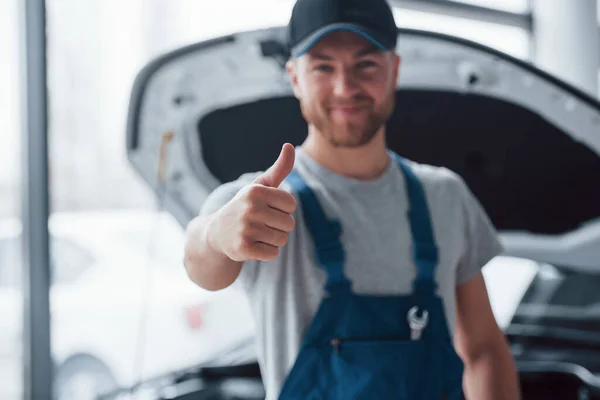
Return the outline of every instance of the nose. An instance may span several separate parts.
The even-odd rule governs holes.
[[[334,95],[339,98],[353,98],[359,91],[359,85],[357,80],[352,71],[344,70],[339,70],[334,78]]]

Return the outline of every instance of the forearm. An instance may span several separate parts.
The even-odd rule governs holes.
[[[242,264],[243,263],[232,260],[218,251],[210,244],[207,230],[211,216],[199,216],[190,222],[186,230],[186,239],[184,264],[188,275],[191,280],[202,288],[209,290],[219,290],[227,287],[233,283],[239,274]]]
[[[464,386],[466,398],[470,400],[520,400],[520,392],[516,367],[512,356],[504,338],[502,338],[471,359],[467,359],[465,363]]]

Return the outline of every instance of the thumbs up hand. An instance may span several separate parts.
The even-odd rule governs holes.
[[[255,180],[254,183],[270,187],[277,188],[291,172],[294,166],[295,158],[295,148],[287,142],[283,147],[281,152],[278,158],[272,166],[262,175]]]
[[[254,182],[238,192],[236,196],[216,213],[209,224],[207,231],[208,239],[213,248],[235,261],[257,260],[268,261],[275,259],[279,254],[279,248],[287,244],[288,234],[295,228],[295,220],[291,215],[295,210],[297,205],[294,196],[278,187],[291,172],[294,166],[295,158],[295,149],[291,144],[286,143],[274,164],[264,173],[254,180]]]

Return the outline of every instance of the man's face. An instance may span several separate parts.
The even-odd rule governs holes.
[[[387,121],[393,111],[395,100],[395,92],[399,63],[399,57],[393,52],[383,52],[359,35],[344,30],[330,34],[323,38],[304,55],[288,63],[288,69],[296,96],[299,100],[303,115],[307,122],[312,125],[335,147],[356,147],[364,145],[370,141]]]

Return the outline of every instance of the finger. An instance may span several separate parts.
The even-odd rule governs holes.
[[[263,174],[257,178],[253,182],[263,185],[276,188],[280,186],[283,181],[291,172],[294,166],[295,158],[295,149],[292,144],[286,143],[282,148],[280,155],[273,165]]]
[[[296,210],[297,202],[294,196],[288,192],[281,189],[263,186],[257,184],[250,187],[247,193],[248,197],[248,204],[260,205],[265,204],[272,208],[291,214]]]
[[[277,229],[272,228],[266,225],[261,226],[263,227],[258,227],[254,235],[255,241],[277,247],[281,247],[287,244],[288,237],[288,233]]]
[[[269,189],[273,189],[266,192],[265,197],[266,202],[268,206],[272,208],[283,212],[289,214],[293,213],[297,207],[297,201],[293,195],[285,191],[280,189],[276,189],[268,188]]]
[[[292,215],[272,208],[269,208],[265,210],[263,215],[261,219],[265,225],[276,230],[281,231],[287,233],[291,232],[295,226],[295,220]]]
[[[254,242],[250,247],[250,248],[245,256],[249,259],[264,261],[270,261],[278,257],[279,253],[279,248],[265,243],[259,242]]]

